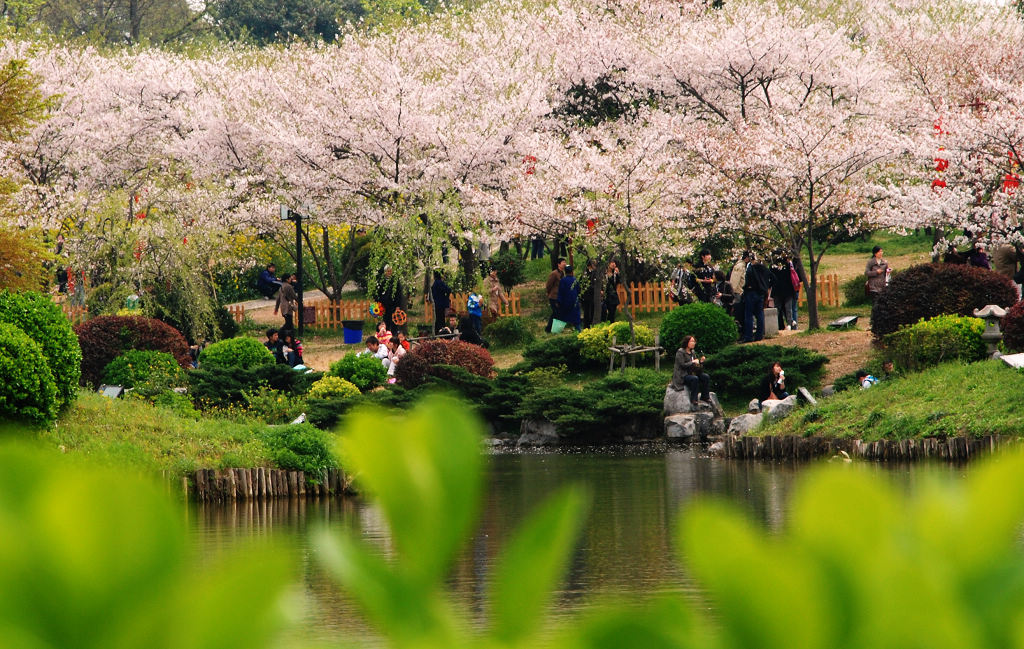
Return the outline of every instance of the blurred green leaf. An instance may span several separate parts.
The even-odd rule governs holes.
[[[522,525],[514,537],[504,549],[495,567],[491,598],[492,634],[497,641],[510,645],[523,641],[539,629],[553,589],[562,577],[579,533],[586,508],[586,498],[580,490],[569,488],[545,501]]]
[[[382,510],[391,528],[392,538],[399,555],[398,564],[403,572],[424,584],[433,584],[445,575],[455,554],[467,539],[477,518],[482,482],[481,425],[462,405],[439,397],[417,407],[408,416],[384,415],[363,411],[355,413],[344,426],[340,453],[344,466],[356,476],[358,486],[372,496]]]

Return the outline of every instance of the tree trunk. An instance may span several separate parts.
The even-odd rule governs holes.
[[[139,12],[139,0],[129,0],[130,41],[133,44],[138,43],[140,35],[141,20],[141,16]]]
[[[806,285],[806,293],[808,308],[808,330],[820,328],[818,315],[817,294],[817,270],[818,264],[814,256],[813,240],[809,237],[806,241],[806,247],[808,252],[810,267],[810,272],[808,277],[805,271],[804,275],[807,280]],[[796,259],[802,268],[802,261],[797,255]],[[802,269],[798,268],[798,274]]]

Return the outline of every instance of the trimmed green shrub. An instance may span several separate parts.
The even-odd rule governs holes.
[[[524,282],[526,278],[525,272],[526,262],[521,257],[510,250],[498,253],[492,257],[489,263],[490,268],[496,269],[499,281],[504,288],[509,289]]]
[[[697,302],[677,307],[664,316],[660,330],[660,343],[669,358],[674,358],[684,336],[691,335],[697,337],[697,347],[709,356],[730,345],[736,343],[739,336],[738,326],[734,318],[719,306],[709,303]]]
[[[953,315],[942,315],[901,328],[896,332],[886,336],[885,341],[891,357],[896,365],[907,370],[917,371],[943,362],[957,360],[970,362],[983,359],[986,354],[986,346],[981,337],[985,328],[984,321],[978,318]]]
[[[523,362],[518,365],[516,369],[527,370],[538,367],[547,367],[564,365],[571,371],[579,371],[585,368],[586,363],[581,354],[581,343],[576,334],[565,333],[545,338],[527,346],[523,353]]]
[[[620,321],[613,323],[601,323],[584,330],[577,334],[581,347],[581,355],[587,363],[595,366],[607,363],[609,359],[609,347],[614,336],[617,344],[629,343],[631,339],[629,321]],[[654,332],[644,324],[634,323],[635,345],[654,346]]]
[[[119,385],[126,388],[133,388],[142,383],[147,382],[172,387],[183,385],[185,381],[185,373],[175,359],[169,353],[150,350],[129,350],[113,360],[104,370],[103,382],[109,385]]]
[[[1024,301],[1019,301],[1012,306],[1002,320],[1001,325],[1001,330],[1003,333],[1003,337],[1002,341],[1006,349],[1011,352],[1020,352],[1024,351]]]
[[[55,383],[42,348],[18,327],[8,323],[0,323],[0,378],[0,418],[40,425],[48,425],[56,419],[59,403]]]
[[[330,365],[328,375],[344,379],[352,383],[362,392],[366,392],[385,383],[387,379],[387,371],[383,366],[380,360],[370,355],[358,355],[353,353],[347,355]]]
[[[269,349],[256,339],[248,337],[239,337],[216,342],[206,347],[202,352],[200,359],[201,366],[205,369],[216,367],[229,368],[250,369],[261,366],[274,364],[274,358]]]
[[[191,365],[188,344],[180,332],[160,320],[139,316],[97,316],[73,328],[81,347],[81,382],[97,387],[101,383],[104,368],[115,358],[130,349],[164,351],[170,353],[184,369]]]
[[[271,426],[259,436],[266,448],[272,461],[279,469],[304,472],[308,483],[319,484],[323,473],[326,469],[336,466],[336,462],[330,450],[333,444],[333,436],[308,424],[294,424],[282,426]]]
[[[13,293],[5,290],[0,292],[0,321],[16,326],[40,346],[52,375],[57,391],[58,409],[65,408],[75,400],[81,375],[82,353],[78,340],[67,318],[49,296],[33,292]]]
[[[526,381],[531,390],[536,390],[549,389],[564,386],[566,381],[566,377],[568,370],[566,366],[561,365],[553,367],[541,367],[525,372],[521,375]]]
[[[518,316],[508,316],[499,318],[487,326],[483,332],[491,345],[497,348],[507,348],[530,344],[535,340],[534,334],[530,331],[522,317]]]
[[[896,331],[902,326],[914,324],[924,319],[945,314],[972,316],[974,310],[989,304],[1009,307],[1017,302],[1016,290],[1010,278],[996,272],[959,264],[924,264],[909,268],[892,276],[889,284],[875,299],[871,315],[872,334],[879,340]]]
[[[871,299],[867,296],[865,289],[865,284],[867,277],[862,274],[853,277],[842,283],[841,287],[844,297],[844,306],[859,306],[871,304]]]
[[[308,394],[310,398],[327,399],[347,399],[361,394],[359,388],[351,382],[345,379],[328,375],[313,383]]]
[[[823,355],[798,347],[747,344],[730,346],[713,355],[708,355],[705,366],[712,379],[711,389],[722,399],[751,399],[756,396],[760,382],[767,374],[771,364],[777,361],[781,363],[786,373],[786,386],[792,394],[797,387],[815,388],[818,384],[824,372],[824,366],[829,360]]]

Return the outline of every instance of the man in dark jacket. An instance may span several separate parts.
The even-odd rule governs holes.
[[[433,305],[435,318],[434,325],[434,333],[437,334],[446,324],[446,314],[450,306],[450,297],[452,292],[450,288],[444,280],[440,272],[435,270],[433,274],[434,279],[431,289],[431,298]]]
[[[764,308],[766,300],[771,292],[772,276],[769,270],[757,260],[753,253],[748,253],[748,262],[745,270],[743,292],[744,315],[743,342],[749,342],[763,340],[764,336]],[[753,326],[756,319],[756,332]]]
[[[780,255],[778,263],[771,270],[773,281],[772,296],[777,312],[777,319],[779,331],[785,330],[791,326],[792,301],[796,298],[790,271],[791,264],[788,255],[784,254]]]
[[[280,279],[276,277],[276,267],[273,263],[267,265],[265,269],[260,272],[257,278],[257,290],[267,299],[272,299],[274,295],[278,290],[281,283]]]

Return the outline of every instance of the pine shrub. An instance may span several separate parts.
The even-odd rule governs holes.
[[[945,314],[973,316],[973,310],[992,304],[1007,308],[1017,302],[1016,290],[1010,278],[996,272],[960,264],[924,264],[909,268],[892,276],[890,283],[875,299],[871,315],[872,334],[879,340],[896,331],[902,326],[914,324],[922,320]]]
[[[580,371],[588,365],[581,353],[582,344],[576,334],[565,333],[545,338],[527,346],[523,353],[523,362],[518,365],[516,369],[527,370],[539,367],[548,367],[564,365],[571,371]]]
[[[532,343],[535,338],[534,334],[530,331],[522,317],[518,316],[508,316],[499,318],[487,326],[483,332],[491,345],[497,348],[504,348],[515,347]]]
[[[798,387],[812,388],[817,386],[824,372],[824,365],[829,361],[825,356],[802,348],[771,345],[732,345],[713,355],[708,355],[705,367],[712,380],[711,388],[722,399],[750,399],[756,396],[761,381],[768,373],[770,365],[778,360],[786,372],[786,384],[791,394]]]

